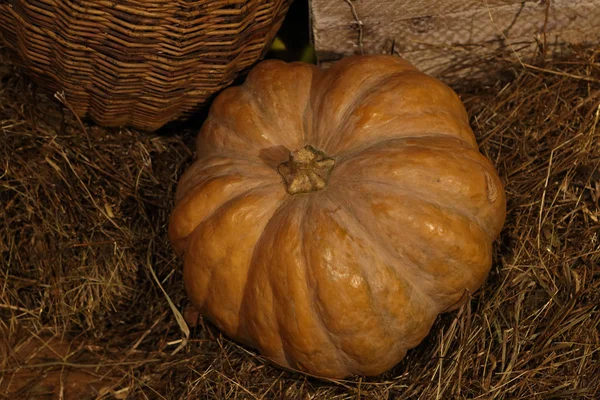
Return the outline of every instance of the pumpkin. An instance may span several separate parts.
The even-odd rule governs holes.
[[[215,99],[198,136],[196,158],[179,180],[169,226],[170,242],[183,259],[183,278],[191,303],[220,330],[234,340],[251,347],[280,366],[325,378],[342,378],[351,375],[377,375],[390,369],[427,336],[438,314],[460,307],[483,283],[492,265],[492,244],[504,224],[506,209],[505,192],[493,164],[480,153],[465,108],[457,94],[449,87],[398,57],[385,55],[347,57],[324,70],[305,63],[265,60],[253,68],[242,85],[228,88]]]

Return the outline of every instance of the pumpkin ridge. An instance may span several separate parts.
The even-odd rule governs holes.
[[[369,179],[344,179],[345,181],[360,185],[365,183],[375,185],[379,185],[389,187],[395,189],[399,192],[401,192],[409,197],[415,198],[421,201],[435,206],[441,209],[456,213],[458,215],[463,216],[476,223],[480,229],[490,236],[492,235],[487,229],[488,225],[484,224],[480,217],[478,218],[471,215],[468,208],[459,208],[455,207],[455,203],[451,204],[446,204],[443,200],[435,201],[431,198],[429,198],[421,193],[414,192],[413,189],[409,190],[385,181]]]
[[[396,143],[393,142],[400,141],[411,140],[415,142],[420,142],[426,139],[434,139],[438,142],[414,143],[410,143],[402,144],[402,148],[419,148],[424,150],[441,152],[443,156],[449,156],[456,160],[460,160],[477,163],[479,167],[488,170],[495,170],[491,161],[481,154],[478,148],[462,139],[442,133],[443,134],[434,134],[421,136],[417,135],[409,137],[397,137],[377,142],[361,151],[366,152],[380,148],[387,152],[393,152],[399,149],[388,145]],[[444,144],[461,147],[463,151],[453,152],[449,152],[447,147],[441,146]],[[357,151],[354,155],[361,152]]]
[[[491,236],[497,235],[503,224],[502,220],[495,224],[490,224],[486,214],[496,214],[493,210],[502,206],[497,200],[498,195],[503,191],[501,182],[498,182],[499,187],[494,186],[496,190],[496,199],[491,202],[489,191],[490,180],[496,175],[493,164],[488,160],[476,149],[464,146],[462,151],[449,151],[445,148],[432,143],[414,144],[403,144],[394,148],[389,146],[389,142],[384,145],[376,145],[363,151],[363,154],[358,153],[352,158],[347,158],[339,163],[336,172],[332,177],[332,181],[351,182],[370,182],[384,184],[393,187],[410,184],[410,190],[423,194],[433,191],[440,194],[440,201],[447,201],[448,197],[461,196],[464,201],[458,203],[469,205],[463,209],[468,210],[467,215],[476,220],[481,228]],[[351,172],[355,167],[354,163],[357,157],[366,160],[373,157],[380,157],[384,154],[393,157],[395,152],[406,150],[411,147],[427,151],[430,159],[434,158],[453,162],[458,167],[463,167],[467,162],[474,167],[469,170],[481,171],[485,185],[478,189],[480,195],[488,200],[483,204],[478,204],[464,195],[456,193],[450,193],[442,187],[438,188],[432,185],[416,186],[407,182],[389,182],[368,176],[360,175],[356,178]],[[437,168],[432,169],[428,167],[422,168],[417,164],[410,168],[421,173],[426,177],[434,178]],[[442,141],[464,145],[460,140],[455,138],[441,137]],[[483,213],[477,213],[483,206],[489,208]],[[471,179],[471,175],[466,175],[465,179]],[[369,154],[370,150],[379,154]],[[419,142],[420,138],[412,139]],[[362,165],[363,169],[369,167]],[[457,171],[456,175],[461,176]],[[475,188],[475,184],[470,185]]]
[[[360,359],[361,355],[354,356],[347,351],[344,345],[339,342],[345,338],[352,338],[357,333],[334,333],[324,320],[322,313],[316,305],[321,304],[323,308],[327,308],[317,294],[319,283],[315,278],[311,278],[313,285],[314,300],[313,301],[317,313],[327,333],[335,337],[334,341],[337,345],[341,354],[349,361],[346,365],[348,370],[352,373],[362,373],[364,370]],[[342,218],[338,218],[331,216],[332,220],[341,227],[347,230],[349,236],[353,238],[358,237],[362,241],[366,242],[373,250],[377,247],[370,233],[366,232],[362,225],[359,221],[355,221],[355,226],[349,226],[348,222]],[[381,334],[389,337],[398,336],[394,329],[390,330],[389,326],[385,323],[387,320],[376,307],[381,300],[376,301],[372,294],[374,293],[364,268],[360,268],[359,273],[364,279],[369,292],[371,301],[369,310],[377,314],[377,319],[384,323],[378,325],[381,330]],[[340,204],[341,202],[331,199],[330,194],[324,194],[332,205],[336,205],[345,210]],[[420,297],[426,298],[420,292],[419,288],[413,288],[415,293]],[[400,344],[396,344],[395,351],[405,352]],[[388,268],[394,276],[398,276],[392,268]],[[388,320],[398,321],[398,319],[390,316]],[[389,262],[389,257],[385,257]]]
[[[311,82],[309,86],[309,91],[304,107],[301,120],[302,122],[302,132],[301,145],[307,145],[314,141],[314,137],[315,133],[313,123],[312,123],[315,119],[315,114],[312,107],[311,98],[311,93],[313,84],[315,80],[315,75],[321,72],[317,69],[311,76]]]
[[[216,144],[210,143],[211,136],[205,136],[205,129],[212,133],[213,130],[207,128],[210,127],[210,123],[214,123],[219,125],[228,131],[229,135],[233,136],[246,144],[251,148],[255,147],[257,144],[249,139],[246,135],[242,135],[230,126],[230,121],[229,121],[221,115],[213,113],[209,113],[201,129],[196,142],[196,150],[198,154],[214,153],[218,153],[230,151],[227,147],[225,147],[220,144]]]
[[[428,106],[426,111],[407,113],[393,116],[396,118],[406,119],[411,118],[425,117],[430,113],[442,114],[441,113],[449,115],[455,122],[461,122],[471,133],[469,142],[465,137],[457,136],[456,131],[452,134],[446,131],[441,131],[434,134],[414,135],[416,137],[434,136],[435,135],[452,137],[463,141],[474,147],[477,145],[475,136],[472,132],[470,127],[467,122],[463,121],[460,115],[448,107],[432,106]],[[340,128],[340,132],[353,132],[355,128],[349,124],[355,123],[349,115],[345,120],[344,125]],[[327,141],[327,147],[332,146],[333,149],[338,148],[340,144],[345,138],[345,134],[341,133],[337,136],[337,141],[333,144]],[[370,141],[377,141],[380,143],[397,138],[402,138],[406,136],[402,135],[384,139],[378,136],[373,137]],[[345,153],[351,149],[340,152]],[[394,124],[394,122],[387,122],[390,124]]]
[[[339,206],[346,209],[348,211],[347,215],[356,221],[357,225],[365,227],[362,230],[366,237],[367,236],[370,243],[373,244],[377,242],[374,232],[378,231],[371,224],[366,222],[358,216],[351,204],[343,204],[343,202],[339,202]],[[420,297],[429,303],[435,308],[435,305],[430,295],[420,288],[416,281],[416,277],[412,276],[411,277],[401,276],[406,279],[409,284]],[[393,267],[394,263],[393,249],[390,246],[386,240],[385,243],[384,250],[386,258],[390,263],[390,269],[399,280],[398,269]],[[410,259],[408,263],[414,264]],[[419,268],[414,265],[415,270]],[[404,258],[403,262],[407,262]]]
[[[369,224],[364,222],[357,214],[355,209],[350,202],[337,201],[331,200],[336,205],[346,211],[346,217],[353,220],[358,228],[360,230],[371,246],[377,247],[377,240]],[[383,301],[379,299],[378,307],[373,307],[384,323],[386,320],[393,320],[395,319],[386,307],[380,305]],[[404,277],[399,275],[397,269],[393,267],[393,261],[394,257],[389,253],[385,255],[389,262],[385,264],[395,277],[400,283]],[[420,297],[428,301],[430,300],[429,296],[417,286],[411,278],[407,279],[409,284]],[[372,285],[366,280],[369,290],[371,294],[370,298],[377,299],[373,294]],[[397,334],[385,324],[384,330],[389,334]],[[339,223],[344,225],[350,233],[350,228],[342,221],[338,221]],[[333,196],[329,192],[328,197]],[[384,251],[389,252],[389,248]],[[381,314],[385,312],[385,317]],[[356,232],[352,235],[355,236]]]
[[[259,147],[283,145],[292,146],[286,139],[292,139],[293,143],[297,142],[297,138],[287,134],[282,135],[276,127],[270,123],[271,118],[265,113],[272,108],[263,103],[259,96],[257,96],[249,89],[248,85],[243,84],[241,85],[227,88],[226,90],[234,89],[241,94],[235,100],[243,102],[251,107],[255,117],[251,124],[258,125],[262,128],[266,129],[270,135],[268,138],[263,137],[266,143],[261,143],[255,138],[249,138],[245,132],[239,131],[232,126],[232,112],[228,110],[225,112],[209,112],[212,118],[221,125],[225,127],[231,132],[235,133],[235,135],[249,145],[250,149]],[[245,99],[241,98],[242,94],[248,98]],[[201,134],[198,140],[202,140]]]
[[[206,189],[206,185],[210,185],[219,182],[220,180],[225,181],[236,178],[239,186],[249,186],[244,182],[259,183],[254,185],[248,185],[252,188],[273,184],[277,182],[273,180],[274,176],[269,168],[259,164],[259,168],[249,168],[258,162],[254,159],[246,158],[236,158],[218,155],[216,156],[209,156],[203,159],[197,160],[192,165],[183,175],[180,179],[175,195],[176,206],[172,212],[171,220],[178,216],[181,210],[191,202],[200,201],[196,196]],[[209,165],[203,164],[197,161],[201,161]],[[232,181],[229,185],[235,185]]]
[[[208,165],[193,172],[205,172],[211,168],[222,166],[229,166],[233,172],[241,173],[255,177],[263,176],[267,177],[271,169],[267,167],[253,156],[247,155],[238,155],[223,151],[212,151],[208,154],[199,156],[194,162],[194,164],[199,164],[214,160],[222,159],[223,162],[216,164],[217,163]],[[248,167],[252,167],[256,164],[259,164],[263,169],[259,174],[253,169]],[[239,165],[240,160],[241,161],[249,165]],[[222,173],[223,174],[229,173],[227,171]],[[229,162],[230,159],[233,162]]]
[[[281,128],[272,124],[272,119],[268,114],[273,108],[273,104],[266,104],[261,97],[256,95],[255,83],[249,74],[247,81],[243,84],[239,86],[250,96],[250,101],[254,101],[257,105],[256,109],[258,112],[258,119],[263,122],[266,127],[270,127],[274,136],[273,145],[279,144],[291,147],[297,147],[306,141],[306,131],[303,118],[301,118],[302,124],[298,132],[285,132],[281,133]],[[312,84],[312,80],[314,80],[314,74],[319,71],[314,67],[311,76],[311,83],[307,85],[308,89],[305,97],[306,107],[310,104],[310,96]],[[267,63],[276,64],[280,66],[293,66],[293,63],[286,63],[280,60],[266,60]],[[291,146],[293,143],[287,143],[286,138],[298,146]],[[259,87],[258,90],[261,91],[265,89]],[[303,63],[297,63],[299,66]],[[302,109],[300,106],[298,110]]]
[[[216,123],[223,126],[233,133],[239,138],[250,145],[254,147],[257,143],[248,139],[248,137],[240,132],[232,126],[232,120],[226,116],[231,113],[224,113],[218,108],[217,108],[219,97],[226,98],[227,95],[232,96],[233,93],[238,95],[233,98],[237,98],[241,97],[239,93],[240,92],[251,95],[245,87],[245,85],[241,85],[237,86],[231,86],[225,89],[221,94],[221,96],[217,96],[214,101],[216,103],[211,108],[201,129],[202,132],[205,126],[208,126],[207,122],[212,120]],[[197,140],[202,141],[202,135],[199,135]]]
[[[226,149],[220,150],[212,150],[205,155],[198,158],[198,161],[203,161],[203,158],[219,157],[231,159],[235,161],[242,161],[246,162],[252,166],[257,164],[264,167],[270,171],[272,169],[265,165],[260,158],[257,159],[256,155],[248,154],[236,154],[233,152]],[[243,172],[254,171],[247,167],[237,170]]]
[[[255,186],[250,188],[227,199],[215,208],[211,213],[206,215],[202,220],[198,222],[193,230],[187,235],[176,238],[170,239],[175,243],[187,242],[184,248],[184,253],[191,238],[203,223],[208,220],[220,210],[224,207],[242,197],[243,197],[256,190],[258,190],[272,186],[275,188],[279,185],[279,182],[275,183],[265,183],[264,184]],[[189,194],[197,192],[202,190],[198,188],[194,188]],[[183,205],[187,204],[184,197],[179,204]],[[174,210],[172,215],[176,215],[174,212],[178,210]]]
[[[253,92],[248,85],[243,84],[238,87],[249,96],[249,101],[255,102],[256,107],[252,107],[257,111],[258,117],[257,119],[262,122],[270,119],[265,115],[264,110],[270,110],[271,108],[264,104],[260,96],[256,96]],[[284,142],[277,136],[273,142],[273,145]],[[265,125],[270,125],[269,123]]]
[[[305,210],[308,209],[308,204],[312,202],[313,196],[293,197],[287,196],[285,202],[274,212],[254,248],[249,270],[253,277],[250,276],[244,289],[243,300],[243,308],[257,309],[251,303],[250,293],[255,290],[258,279],[256,272],[261,270],[261,265],[256,262],[264,263],[264,259],[257,261],[257,257],[260,257],[261,247],[274,245],[273,239],[268,239],[264,236],[267,232],[274,237],[281,236],[279,232],[281,220],[286,214],[297,213],[300,219],[297,232],[298,238],[304,237],[304,222],[307,212],[290,210],[289,207],[301,207]],[[293,349],[299,349],[300,353],[309,354],[304,351],[309,349],[294,347],[292,342],[294,337],[288,337],[284,328],[290,321],[285,319],[286,310],[277,306],[277,302],[273,302],[271,309],[262,310],[262,314],[271,314],[274,327],[281,354],[277,355],[265,354],[268,358],[285,367],[286,361],[289,368],[299,370],[297,360],[293,353]],[[339,349],[331,339],[329,333],[322,322],[314,311],[314,289],[307,283],[305,287],[311,299],[306,302],[313,312],[313,320],[317,328],[321,330],[324,338],[328,338],[331,349],[330,353],[337,357],[339,365],[346,365],[339,358]],[[256,345],[260,342],[254,339],[259,333],[248,331],[248,324],[254,325],[251,321],[256,320],[252,314],[242,314],[242,324],[245,335],[254,342],[254,348],[263,351]],[[300,239],[298,247],[300,254],[298,261],[303,264],[302,269],[305,276],[307,263],[303,245],[304,241]],[[271,278],[271,272],[262,270],[266,274],[262,279],[270,289],[273,297],[278,298]],[[298,325],[294,317],[292,321]],[[298,264],[290,267],[295,268]],[[293,307],[297,307],[294,302]]]
[[[433,139],[454,139],[468,145],[472,148],[472,144],[461,138],[449,135],[443,132],[432,132],[421,135],[414,133],[410,133],[407,135],[398,136],[382,140],[375,138],[360,145],[337,154],[336,160],[339,160],[339,164],[348,159],[355,156],[359,153],[368,151],[379,146],[384,147],[392,142],[399,141],[410,140]],[[430,147],[425,144],[423,146],[417,145],[412,146],[426,147]]]
[[[414,75],[418,75],[423,74],[419,71],[413,70],[403,70],[380,77],[353,98],[352,102],[347,105],[343,111],[339,121],[348,121],[350,116],[355,110],[358,105],[362,104],[367,97],[381,88],[386,82],[388,80],[394,77],[398,77],[409,74]],[[319,110],[324,98],[328,95],[330,87],[325,88],[327,89],[318,88],[322,91],[318,99],[317,108],[313,111],[317,116],[313,123],[319,124],[321,117]],[[331,141],[336,135],[332,134],[327,135],[319,130],[317,124],[317,128],[313,126],[313,130],[319,137],[327,137],[326,141],[322,144],[318,145],[323,149],[330,149],[329,145]],[[347,122],[342,122],[340,126],[332,126],[330,130],[334,132],[339,132],[337,136],[343,136],[344,129]],[[327,72],[325,72],[325,79],[327,76]]]
[[[216,245],[218,238],[209,237],[208,253],[198,255],[191,252],[186,253],[184,257],[184,275],[187,289],[193,300],[194,305],[220,329],[230,335],[235,337],[241,322],[239,317],[243,304],[243,292],[238,296],[233,293],[234,298],[230,300],[231,288],[226,283],[230,276],[229,272],[234,271],[233,277],[242,288],[246,286],[248,278],[249,264],[234,262],[236,258],[230,258],[231,252],[227,251],[215,254],[210,247]],[[280,193],[277,197],[272,195],[270,190],[264,188],[261,193],[254,196],[254,203],[245,203],[241,195],[237,197],[238,204],[229,201],[226,210],[220,214],[215,214],[197,226],[191,238],[192,243],[201,241],[209,235],[213,234],[211,227],[219,228],[222,222],[228,225],[227,229],[236,229],[229,217],[238,213],[240,209],[247,208],[241,213],[247,215],[254,210],[266,210],[258,215],[260,221],[264,221],[263,218],[270,218],[269,211],[264,205],[266,199],[267,207],[277,209],[279,198],[284,199],[284,193]],[[244,248],[239,246],[250,233],[246,232],[242,235],[230,235],[229,246],[242,249],[242,255],[252,257],[252,252],[244,252]],[[219,300],[219,295],[226,295],[228,307],[224,307]],[[261,224],[246,219],[245,226]],[[258,230],[251,233],[257,235],[257,242],[263,232]],[[233,326],[229,326],[232,320],[231,315],[236,315],[233,319],[238,322]],[[202,279],[194,280],[193,276],[202,276]],[[222,271],[225,266],[227,277],[224,276]],[[219,289],[226,293],[214,292]],[[226,236],[229,231],[225,231]]]
[[[216,289],[216,285],[210,285],[208,289],[208,293],[206,297],[209,298],[213,295]],[[244,240],[250,234],[247,232],[242,232],[238,237],[238,241],[235,245]],[[234,203],[236,199],[239,199],[244,196],[238,196],[237,198],[231,199],[231,202],[227,202],[217,209],[211,216],[215,214],[220,208],[225,208],[228,203]],[[250,252],[251,254],[250,258],[252,259],[256,245],[264,234],[264,230],[263,229],[257,240],[252,251]],[[246,273],[244,279],[244,284],[242,285],[244,288],[247,286],[248,274],[250,269],[250,265],[246,269]],[[244,298],[244,294],[242,294],[240,304],[238,308],[238,322],[242,303]],[[214,275],[214,268],[210,270],[210,280],[212,280]],[[267,224],[271,221],[272,215],[267,219]],[[228,247],[230,253],[233,246]],[[240,330],[239,323],[236,332]],[[253,191],[252,189],[247,192]],[[278,207],[275,212],[280,208]]]
[[[295,359],[290,353],[289,347],[293,347],[289,341],[281,332],[286,330],[282,328],[286,321],[282,321],[279,317],[279,310],[277,310],[276,303],[274,303],[274,308],[273,312],[276,316],[275,320],[277,321],[278,333],[281,343],[283,354],[285,358],[288,365],[293,368],[298,368],[298,364]],[[301,239],[301,244],[303,241],[303,232],[301,226],[304,216],[306,212],[302,213],[301,222],[299,230],[299,235]],[[306,204],[309,198],[302,198],[298,201],[303,201],[303,208],[306,209]],[[287,201],[289,206],[291,204],[295,201],[291,199]],[[295,317],[294,321],[297,327],[298,322]],[[282,206],[281,212],[283,212],[283,208]],[[296,266],[291,266],[289,267],[293,268]],[[278,229],[275,230],[277,233]],[[296,306],[294,303],[294,308]]]
[[[208,179],[205,175],[212,175],[205,172],[214,169],[221,169],[225,170],[228,168],[235,168],[236,163],[227,157],[216,157],[211,164],[206,165],[199,163],[193,162],[189,167],[180,177],[175,193],[174,202],[178,205],[180,201],[195,189],[198,184]],[[199,175],[200,172],[201,174],[199,179],[195,179],[195,175]],[[220,172],[218,175],[220,176],[228,172]],[[191,180],[193,184],[187,184]]]
[[[259,268],[256,264],[256,259],[258,250],[265,238],[266,232],[270,232],[268,228],[275,222],[273,222],[280,212],[291,204],[295,200],[286,196],[282,202],[274,211],[270,216],[252,249],[246,280],[241,298],[242,299],[241,303],[240,310],[246,307],[246,300],[248,297],[248,292],[251,288],[249,281],[251,271],[255,270]],[[248,330],[247,324],[248,322],[245,314],[241,312],[240,323],[238,330],[239,334],[241,330],[246,338],[250,338],[254,344],[255,349],[256,347],[256,341],[253,336]],[[281,330],[279,322],[276,324],[278,329],[277,336],[282,339],[280,333]],[[273,309],[269,310],[270,314],[276,315],[275,304],[273,302]],[[271,292],[274,292],[270,280],[268,280]],[[285,353],[282,340],[282,350]]]
[[[344,350],[339,342],[327,327],[324,320],[321,310],[317,306],[320,302],[316,290],[319,282],[309,273],[310,265],[309,258],[307,254],[305,237],[306,235],[306,226],[309,222],[307,216],[313,213],[308,211],[315,206],[317,196],[311,196],[308,200],[306,206],[306,210],[302,218],[300,227],[301,245],[301,251],[304,267],[304,272],[307,282],[311,281],[312,285],[307,285],[312,300],[310,303],[311,308],[315,314],[315,319],[328,338],[333,347],[338,350],[336,357],[338,358],[343,357],[346,362],[341,362],[339,363],[346,366],[347,373],[348,371],[348,364],[354,364],[355,362]]]
[[[405,248],[400,247],[396,249],[388,236],[381,234],[381,240],[385,245],[386,251],[391,251],[390,257],[395,258],[399,257],[404,261],[403,266],[404,271],[408,270],[414,279],[409,279],[410,282],[419,281],[422,277],[418,275],[426,274],[430,276],[430,272],[422,270],[419,266],[420,263],[412,258]],[[448,263],[451,270],[457,271],[461,269],[462,262],[446,250],[440,250],[440,246],[432,246],[430,251],[436,258],[450,260]],[[412,193],[399,189],[398,191],[410,197],[416,198],[420,201],[422,201],[442,210],[447,213],[454,213],[468,222],[474,223],[474,219],[468,215],[461,213],[455,208],[451,208],[431,202],[426,199],[412,195]],[[365,222],[372,219],[367,217],[361,218],[359,215],[368,213],[360,208],[357,208],[353,211],[360,210],[352,214],[352,217],[358,219],[361,223],[365,225],[367,233],[374,236],[373,232],[380,232],[381,230],[376,227],[374,223]],[[434,305],[440,302],[434,300],[432,295],[423,290],[424,295],[432,300]],[[489,236],[487,232],[478,224],[474,224],[479,231]],[[467,268],[467,272],[473,272],[474,268]],[[353,190],[348,187],[343,190]],[[364,202],[364,199],[354,201]],[[405,268],[410,264],[411,268]],[[348,207],[353,207],[349,203]],[[376,216],[373,220],[378,219]]]

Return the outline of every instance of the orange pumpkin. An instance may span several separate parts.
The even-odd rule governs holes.
[[[256,349],[279,365],[323,377],[340,378],[353,374],[374,375],[388,370],[425,338],[438,314],[461,306],[484,282],[492,263],[492,243],[504,224],[506,209],[505,193],[493,164],[479,152],[464,106],[453,90],[396,56],[356,56],[343,59],[324,71],[312,65],[267,60],[253,68],[243,85],[226,89],[217,97],[197,139],[197,158],[179,181],[169,228],[170,241],[184,260],[185,287],[193,305],[229,337]]]

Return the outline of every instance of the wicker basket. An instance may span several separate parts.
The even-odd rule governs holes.
[[[240,73],[263,57],[280,26],[291,0],[142,0],[135,1],[87,0],[12,0],[0,2],[0,34],[4,42],[16,55],[16,59],[41,87],[64,93],[69,104],[80,117],[87,116],[100,125],[109,126],[128,125],[143,130],[155,130],[169,122],[186,116],[205,103],[212,94],[231,83]]]

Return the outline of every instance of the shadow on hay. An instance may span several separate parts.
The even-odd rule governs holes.
[[[150,268],[180,311],[186,303],[179,263],[167,242],[166,227],[177,179],[191,160],[194,138],[203,116],[152,134],[126,129],[103,129],[85,123],[85,131],[67,108],[39,91],[2,56],[0,64],[0,202],[4,211],[0,216],[0,339],[0,394],[24,395],[27,391],[80,390],[107,398],[316,398],[412,398],[597,398],[600,388],[600,309],[600,133],[597,129],[600,112],[600,64],[598,52],[573,50],[571,55],[528,66],[499,57],[487,82],[458,82],[454,85],[467,107],[483,153],[495,163],[504,181],[509,201],[507,223],[495,247],[495,263],[488,281],[465,308],[440,317],[429,337],[390,372],[376,378],[323,382],[279,370],[261,361],[255,353],[225,339],[206,322],[194,327],[188,346],[172,355],[183,336]]]

